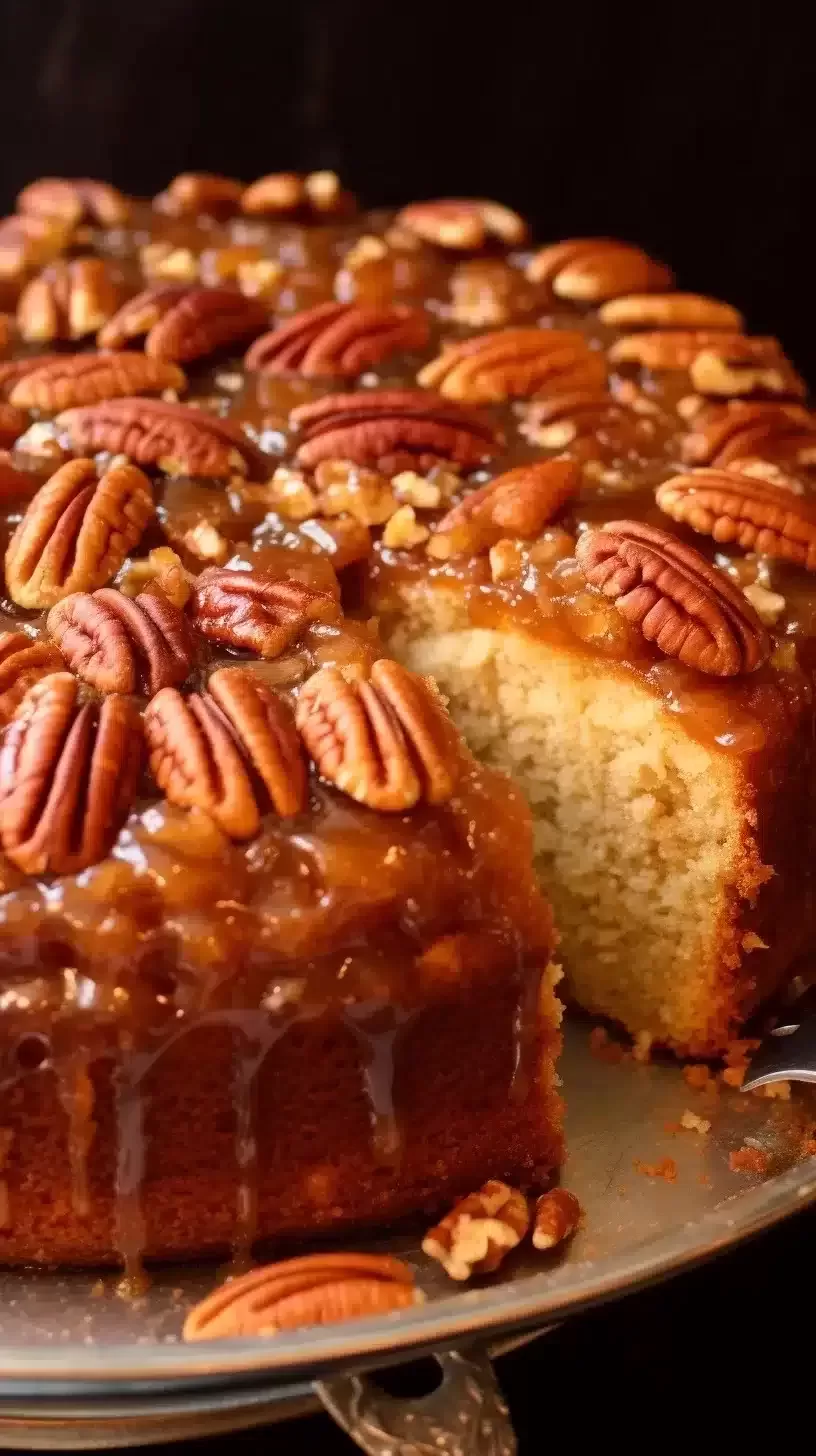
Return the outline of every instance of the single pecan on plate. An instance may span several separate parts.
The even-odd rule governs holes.
[[[550,1250],[564,1243],[577,1230],[582,1214],[582,1207],[577,1197],[566,1189],[556,1188],[541,1195],[536,1201],[534,1213],[532,1241],[534,1247],[540,1250]]]
[[[263,305],[234,289],[225,287],[187,287],[159,284],[149,288],[127,302],[99,333],[97,343],[104,348],[117,348],[144,335],[144,352],[152,358],[183,363],[200,359],[232,344],[244,341],[266,328],[269,314]]]
[[[807,409],[800,405],[778,401],[748,402],[737,399],[722,403],[708,403],[694,416],[693,426],[681,441],[681,455],[685,464],[727,466],[735,461],[752,456],[792,465],[810,465],[816,463],[816,417]]]
[[[693,548],[659,528],[635,521],[614,521],[597,530],[588,530],[577,540],[576,556],[589,582],[609,597],[626,620],[638,627],[646,640],[655,644],[663,654],[709,675],[727,677],[755,670],[770,653],[768,637],[756,613],[737,586]]]
[[[11,539],[5,557],[6,587],[15,603],[26,608],[47,608],[75,591],[89,591],[106,584],[117,573],[129,551],[136,545],[155,511],[149,481],[131,464],[112,465],[98,479],[93,460],[80,458],[66,463],[36,492]]]
[[[642,328],[656,330],[677,328],[687,330],[741,331],[745,322],[741,313],[728,303],[698,294],[670,292],[666,293],[635,293],[610,300],[599,309],[598,316],[601,322],[607,326],[626,330]]]
[[[671,518],[722,544],[735,543],[746,550],[796,563],[812,571],[816,570],[816,498],[737,470],[704,468],[679,475],[661,484],[656,491],[657,505]]]
[[[153,776],[169,801],[182,807],[203,809],[233,840],[244,840],[255,836],[268,803],[281,817],[297,814],[305,804],[307,775],[301,746],[289,706],[249,669],[222,669],[210,676],[207,693],[184,696],[175,688],[164,688],[150,701],[143,718]]]
[[[177,175],[166,189],[154,198],[153,205],[156,209],[174,216],[194,216],[198,214],[217,216],[230,215],[238,210],[244,190],[242,183],[219,174],[203,172],[189,172]]]
[[[250,572],[211,567],[201,572],[194,584],[190,612],[195,626],[208,640],[269,659],[277,658],[311,623],[335,624],[342,619],[342,610],[333,596],[302,581],[277,578],[270,573],[259,571]]]
[[[20,279],[30,270],[40,267],[57,257],[69,243],[71,229],[58,218],[47,218],[30,215],[15,215],[0,220],[0,279]]]
[[[186,387],[186,375],[174,364],[133,352],[104,353],[84,353],[49,356],[35,368],[29,369],[10,390],[10,403],[21,409],[34,409],[45,414],[57,413],[69,408],[92,405],[114,398],[162,392],[166,389],[180,390]]]
[[[183,1337],[187,1341],[270,1334],[311,1325],[319,1325],[389,1313],[421,1302],[422,1296],[414,1286],[413,1272],[402,1262],[386,1255],[319,1253],[260,1267],[222,1285],[193,1308],[185,1321]]]
[[[402,812],[423,801],[437,805],[449,799],[455,790],[459,760],[457,744],[450,720],[437,696],[425,680],[388,659],[375,660],[368,680],[348,681],[337,668],[327,667],[314,674],[301,689],[296,706],[296,724],[320,775],[354,799],[382,812]]]
[[[328,170],[321,170],[305,174],[288,172],[265,175],[251,184],[243,191],[240,201],[241,211],[248,216],[277,217],[302,213],[316,219],[352,213],[355,209],[355,201],[352,195],[343,188],[337,174]]]
[[[0,633],[0,726],[5,726],[30,688],[44,676],[64,669],[65,664],[59,651],[54,645],[41,639],[34,639],[21,632],[8,631]]]
[[[110,587],[91,592],[78,592],[62,599],[49,611],[46,628],[62,653],[66,664],[76,675],[102,693],[142,693],[148,696],[184,681],[191,671],[196,650],[189,624],[180,610],[159,594],[143,593],[133,599]]]
[[[29,184],[18,194],[16,205],[19,213],[46,218],[55,218],[72,227],[85,223],[92,223],[105,228],[121,227],[130,220],[130,202],[118,189],[104,182],[83,178],[74,179],[43,177]]]
[[[527,230],[525,222],[517,213],[502,205],[488,200],[472,199],[441,199],[410,204],[399,212],[395,220],[396,226],[435,246],[460,251],[470,251],[482,248],[489,242],[496,242],[511,247],[519,246],[526,240]]]
[[[66,430],[74,449],[126,455],[136,463],[155,467],[169,475],[210,476],[220,478],[249,474],[253,470],[266,471],[265,458],[238,426],[192,407],[135,397],[125,397],[63,411],[57,418],[57,425]]]
[[[22,339],[32,343],[50,343],[60,340],[75,341],[96,333],[117,309],[120,296],[118,284],[110,265],[102,258],[81,258],[70,261],[57,260],[24,287],[17,306],[17,323]]]
[[[292,410],[289,422],[300,430],[295,464],[310,470],[326,460],[344,460],[373,467],[389,475],[412,469],[429,469],[447,461],[466,471],[473,470],[496,454],[502,442],[498,431],[478,414],[427,390],[369,390],[359,393],[330,395]]]
[[[5,449],[13,445],[16,440],[26,429],[29,422],[25,413],[11,404],[0,401],[0,448]]]
[[[504,537],[534,539],[560,509],[578,490],[581,478],[578,466],[571,461],[551,460],[535,462],[514,468],[467,495],[440,520],[427,545],[428,554],[438,559],[486,551]]]
[[[428,1232],[422,1242],[422,1249],[430,1257],[439,1262],[452,1279],[463,1281],[473,1276],[493,1273],[527,1234],[530,1224],[530,1211],[525,1194],[494,1178],[485,1183],[482,1188],[458,1202],[440,1222]]]
[[[473,337],[444,347],[441,354],[418,373],[417,380],[422,387],[437,389],[446,398],[472,404],[495,403],[508,399],[583,389],[603,389],[606,382],[606,366],[602,354],[589,348],[583,335],[573,331],[532,328],[510,328]]]
[[[601,303],[625,294],[666,290],[672,286],[673,276],[670,270],[633,245],[609,239],[597,238],[568,240],[545,247],[534,254],[527,266],[526,275],[529,281],[546,286],[555,297],[573,302],[589,304]]]
[[[43,678],[30,689],[5,733],[0,754],[0,845],[14,864],[27,873],[73,874],[105,857],[130,807],[141,767],[143,738],[138,708],[130,698],[109,696],[100,704],[80,703],[78,682],[68,673],[58,672]]]
[[[358,304],[328,302],[300,313],[255,341],[245,357],[245,368],[268,374],[293,372],[306,377],[356,376],[394,353],[424,349],[429,339],[429,323],[424,311],[401,305],[370,307]]]

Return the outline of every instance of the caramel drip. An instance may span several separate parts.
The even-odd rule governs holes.
[[[116,1159],[114,1190],[116,1245],[125,1269],[117,1290],[125,1297],[134,1298],[145,1292],[147,1281],[142,1261],[146,1243],[146,1229],[142,1203],[147,1151],[145,1129],[146,1101],[143,1090],[143,1078],[153,1059],[149,1056],[123,1053],[123,1059],[115,1074]]]
[[[234,1140],[237,1175],[236,1224],[232,1247],[231,1273],[238,1273],[250,1266],[253,1246],[257,1231],[259,1183],[259,1158],[257,1136],[257,1075],[270,1045],[269,1027],[264,1025],[265,1036],[260,1037],[238,1028],[234,1049],[232,1091],[235,1120]],[[279,1034],[276,1030],[272,1040],[276,1040]]]
[[[519,1105],[524,1103],[530,1094],[538,1074],[541,981],[539,977],[519,973],[519,995],[513,1022],[513,1066],[508,1094],[511,1101]]]
[[[412,1013],[393,1004],[373,1010],[365,1003],[345,1010],[345,1018],[360,1046],[362,1082],[368,1104],[371,1129],[371,1144],[374,1157],[383,1165],[394,1166],[400,1162],[402,1140],[394,1100],[395,1048],[400,1031],[412,1018]]]
[[[77,1217],[86,1218],[90,1211],[89,1172],[89,1156],[96,1129],[94,1117],[95,1093],[89,1070],[90,1054],[80,1049],[66,1060],[56,1059],[54,1064],[58,1080],[59,1097],[68,1118],[68,1147],[71,1175],[71,1197],[73,1210]]]

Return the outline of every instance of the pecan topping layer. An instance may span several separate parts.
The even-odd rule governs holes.
[[[422,800],[434,804],[445,802],[455,791],[458,763],[456,743],[447,714],[424,680],[392,661],[380,658],[372,665],[370,680],[348,682],[336,668],[323,668],[312,676],[301,690],[296,706],[296,724],[321,776],[354,799],[382,812],[404,812]]]
[[[185,1341],[272,1334],[280,1331],[384,1314],[417,1303],[422,1297],[414,1287],[413,1273],[405,1264],[390,1256],[321,1253],[263,1266],[222,1285],[193,1308],[185,1322],[183,1333]]]
[[[142,734],[138,708],[129,698],[110,696],[100,704],[80,704],[78,684],[70,674],[58,672],[42,679],[29,692],[6,731],[0,754],[0,843],[8,858],[27,874],[72,874],[104,858],[132,803],[142,759]]]
[[[142,693],[151,697],[164,687],[173,686],[184,681],[193,666],[194,646],[187,620],[179,610],[160,595],[143,593],[133,599],[112,588],[103,588],[93,593],[81,592],[66,597],[50,610],[47,620],[48,631],[59,647],[69,668],[78,676],[102,693]]]
[[[127,198],[115,187],[94,179],[73,179],[44,177],[30,183],[18,195],[16,205],[20,213],[49,218],[56,218],[73,227],[83,222],[90,222],[105,228],[117,228],[127,223],[130,216],[130,205]]]
[[[44,362],[32,361],[40,366],[27,370],[10,391],[10,402],[22,409],[35,409],[43,413],[55,413],[70,408],[96,404],[113,398],[162,392],[166,389],[180,390],[186,386],[185,375],[176,365],[134,353],[117,353],[44,356]]]
[[[75,341],[96,333],[115,311],[119,302],[119,290],[109,265],[101,258],[81,258],[68,262],[56,261],[22,290],[17,308],[17,323],[22,338],[31,343],[50,343],[61,340]]]
[[[758,457],[776,462],[805,465],[816,463],[816,420],[810,411],[799,405],[774,401],[754,402],[733,400],[726,403],[708,404],[695,415],[692,428],[682,439],[681,452],[684,463],[692,465],[713,465],[724,467],[747,457]]]
[[[0,726],[5,726],[30,688],[43,677],[62,670],[65,665],[58,649],[46,641],[33,639],[22,632],[1,632],[0,637]]]
[[[130,550],[137,544],[155,510],[149,483],[141,471],[128,464],[112,466],[98,479],[92,459],[76,459],[62,466],[34,495],[7,548],[5,563],[7,589],[13,601],[26,608],[48,607],[75,591],[87,591],[106,584],[118,570]]]
[[[598,530],[587,531],[578,540],[575,552],[589,582],[613,600],[618,611],[664,654],[710,675],[727,677],[755,670],[769,654],[768,637],[757,615],[740,590],[698,552],[661,529],[633,521],[615,521]]]
[[[583,336],[574,331],[514,328],[476,336],[444,348],[441,354],[422,369],[417,377],[420,386],[437,389],[446,398],[474,404],[501,402],[507,399],[580,389],[603,389],[606,379],[606,367],[600,353],[590,350]]]
[[[475,554],[487,550],[505,536],[533,539],[577,490],[580,483],[580,471],[573,462],[552,460],[531,463],[508,471],[466,496],[440,520],[427,548],[429,555],[439,559],[461,554]]]
[[[448,461],[468,472],[494,456],[502,441],[496,430],[476,413],[424,390],[374,390],[353,394],[331,395],[292,410],[289,421],[301,431],[294,463],[307,469],[315,467],[325,460],[343,460],[373,467],[390,476],[409,469],[428,469]]]
[[[268,319],[267,310],[257,301],[229,288],[184,287],[171,285],[154,285],[127,302],[99,333],[98,342],[102,348],[116,348],[143,336],[145,353],[152,358],[180,363],[201,359],[227,346],[241,342],[265,329]]]
[[[343,613],[334,597],[301,581],[281,579],[261,571],[248,572],[211,567],[203,571],[195,581],[190,607],[193,623],[208,640],[270,659],[277,657],[313,622],[338,623]]]
[[[442,199],[411,204],[400,211],[396,219],[396,225],[423,240],[439,247],[460,251],[470,251],[482,248],[492,240],[510,247],[518,246],[526,240],[527,228],[523,219],[509,208],[487,200],[469,199]]]
[[[738,310],[725,302],[697,294],[671,293],[632,294],[611,300],[599,308],[598,317],[606,326],[629,330],[644,328],[654,330],[678,328],[685,330],[741,331],[745,321]]]
[[[57,416],[57,425],[65,427],[75,450],[124,454],[137,463],[156,467],[170,475],[212,476],[218,478],[249,474],[252,468],[264,469],[263,457],[238,426],[190,407],[135,397],[108,400],[92,406],[69,409]]]
[[[228,215],[238,210],[243,192],[242,183],[219,174],[203,172],[189,172],[177,175],[164,191],[155,197],[153,204],[156,209],[174,216],[218,215]]]
[[[184,808],[198,807],[208,813],[230,837],[238,841],[251,838],[258,832],[264,802],[259,803],[254,780],[263,785],[264,795],[279,815],[297,814],[306,800],[306,771],[290,708],[247,669],[226,669],[212,676],[207,694],[184,697],[174,688],[165,688],[152,699],[145,713],[144,724],[153,776],[170,801]]]
[[[816,570],[816,501],[753,475],[732,470],[701,469],[666,480],[656,491],[657,504],[671,518],[720,543],[735,543],[747,550],[796,563],[811,571]]]
[[[422,1250],[440,1263],[450,1277],[458,1281],[494,1272],[512,1250],[517,1247],[528,1231],[530,1222],[529,1206],[523,1193],[498,1180],[489,1180],[482,1188],[463,1199],[434,1227],[427,1233],[422,1243]]]
[[[672,287],[673,277],[670,270],[633,245],[603,238],[568,240],[545,247],[534,254],[527,267],[526,274],[531,282],[545,285],[556,297],[582,303],[600,303],[624,294],[659,291]]]
[[[426,346],[429,336],[428,316],[421,310],[399,305],[372,307],[356,304],[329,302],[298,314],[278,328],[256,340],[246,355],[245,366],[249,369],[270,374],[293,372],[305,377],[356,376],[394,353],[420,350]]]

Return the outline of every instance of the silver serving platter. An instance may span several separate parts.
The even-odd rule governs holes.
[[[428,1302],[392,1316],[264,1338],[183,1345],[179,1333],[188,1307],[212,1287],[219,1271],[209,1265],[156,1270],[146,1296],[130,1303],[116,1292],[117,1280],[111,1274],[0,1271],[0,1446],[84,1446],[155,1440],[234,1428],[306,1408],[313,1383],[324,1380],[323,1394],[338,1389],[338,1377],[429,1351],[441,1351],[498,1341],[514,1332],[536,1329],[709,1257],[816,1200],[816,1160],[802,1155],[803,1130],[816,1120],[816,1089],[796,1089],[791,1102],[724,1090],[717,1096],[689,1088],[677,1064],[626,1060],[613,1065],[590,1050],[590,1023],[576,1018],[568,1023],[561,1069],[568,1108],[568,1160],[561,1177],[585,1208],[585,1225],[565,1249],[548,1257],[529,1250],[507,1261],[500,1274],[473,1287],[456,1287],[419,1250],[420,1233],[365,1239],[362,1247],[395,1251],[414,1265]],[[728,1154],[746,1145],[768,1154],[768,1172],[762,1176],[731,1171]],[[677,1128],[685,1109],[711,1121],[708,1134]],[[648,1172],[668,1157],[677,1165],[674,1182]],[[500,1445],[457,1447],[465,1451],[512,1449]]]

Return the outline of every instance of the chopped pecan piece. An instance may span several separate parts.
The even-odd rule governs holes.
[[[422,1301],[409,1268],[397,1259],[384,1255],[319,1253],[257,1268],[220,1286],[192,1309],[185,1322],[183,1336],[186,1341],[273,1334],[285,1330],[386,1314]]]
[[[136,397],[112,399],[92,406],[69,409],[57,416],[57,424],[67,430],[74,449],[127,455],[138,464],[155,466],[169,475],[211,476],[218,478],[249,474],[252,469],[264,470],[264,458],[238,426],[191,407]]]
[[[9,403],[0,402],[0,448],[5,449],[13,445],[16,440],[26,429],[29,422],[25,413]]]
[[[58,649],[49,642],[32,638],[21,632],[1,632],[0,637],[0,726],[5,726],[30,688],[44,676],[64,669],[65,665]]]
[[[19,213],[48,218],[55,218],[73,228],[83,222],[93,223],[104,228],[117,228],[126,224],[130,217],[130,205],[127,198],[116,188],[106,183],[92,179],[70,179],[45,177],[29,184],[18,195],[16,204]]]
[[[437,697],[423,679],[385,658],[372,663],[370,681],[347,681],[338,669],[330,667],[316,672],[301,689],[296,706],[296,723],[321,776],[354,799],[382,812],[403,812],[423,800],[434,805],[447,801],[455,790],[458,766],[457,747],[450,720]]]
[[[45,414],[53,414],[69,408],[92,405],[114,398],[161,392],[167,389],[181,390],[186,386],[186,379],[182,371],[174,364],[135,353],[120,352],[101,354],[86,353],[44,357],[38,368],[29,369],[10,391],[10,402],[20,408],[37,410]]]
[[[210,678],[208,694],[184,697],[174,688],[165,688],[152,699],[145,713],[144,724],[153,776],[170,801],[182,807],[204,809],[233,840],[253,838],[260,826],[261,811],[253,779],[257,778],[278,815],[297,814],[306,799],[306,771],[290,708],[248,670],[226,669]]]
[[[58,256],[69,242],[70,228],[56,218],[46,218],[20,214],[0,220],[0,279],[19,279],[32,269],[42,266]]]
[[[578,1226],[582,1213],[581,1205],[578,1199],[566,1189],[556,1188],[539,1197],[535,1206],[532,1240],[534,1247],[541,1250],[550,1250],[560,1245],[574,1233]]]
[[[517,1247],[528,1231],[530,1220],[529,1205],[523,1193],[498,1180],[488,1180],[480,1190],[459,1201],[440,1222],[428,1232],[422,1242],[422,1251],[439,1262],[452,1279],[463,1281],[475,1275],[489,1274],[497,1269],[511,1250]]]
[[[306,377],[356,376],[396,352],[408,352],[424,348],[429,338],[429,324],[424,311],[400,305],[374,307],[345,303],[324,303],[296,315],[278,328],[256,340],[246,355],[245,367],[264,373],[296,372]]]
[[[126,563],[117,583],[120,590],[130,598],[143,594],[163,596],[180,610],[185,607],[191,595],[194,578],[186,569],[177,553],[166,545],[151,549],[146,558],[133,559]]]
[[[145,336],[145,353],[152,358],[180,363],[198,360],[232,344],[242,342],[265,328],[268,321],[267,311],[260,303],[231,288],[181,287],[173,285],[156,285],[129,300],[99,333],[98,344],[103,348],[119,347],[141,336]]]
[[[816,420],[810,411],[799,405],[773,401],[751,402],[733,400],[726,403],[708,404],[694,416],[692,429],[682,440],[681,451],[684,464],[726,466],[737,460],[752,456],[793,465],[816,464]]]
[[[153,204],[156,209],[174,216],[187,216],[204,215],[219,216],[228,215],[238,210],[244,189],[240,182],[222,175],[203,172],[190,172],[177,175],[166,189],[155,197]]]
[[[513,328],[476,336],[444,348],[441,354],[418,373],[417,380],[422,387],[438,389],[446,398],[474,404],[501,402],[507,399],[583,389],[603,389],[606,382],[606,367],[602,355],[589,349],[583,335],[572,331],[531,328]]]
[[[429,555],[442,560],[459,554],[476,554],[487,550],[505,536],[534,539],[580,486],[580,471],[573,462],[552,460],[530,463],[508,471],[466,496],[439,521],[427,548]]]
[[[613,600],[618,611],[664,654],[710,675],[727,677],[755,670],[769,654],[768,637],[757,615],[736,585],[699,553],[665,531],[641,522],[615,521],[598,530],[587,531],[577,540],[576,555],[589,582]]]
[[[545,285],[556,297],[586,304],[600,303],[624,294],[665,290],[671,287],[673,280],[670,270],[653,260],[638,247],[618,241],[599,238],[570,240],[548,246],[534,254],[527,267],[526,274],[531,282]]]
[[[338,623],[343,613],[334,597],[301,581],[280,579],[261,571],[248,572],[211,567],[201,573],[195,581],[190,610],[195,626],[208,640],[270,659],[277,657],[311,622]]]
[[[698,294],[671,293],[635,293],[611,300],[599,308],[599,319],[605,325],[626,330],[643,328],[657,330],[677,328],[687,330],[741,331],[745,322],[739,311],[727,303]]]
[[[61,260],[51,264],[37,277],[31,280],[22,291],[17,308],[17,323],[22,338],[31,343],[50,343],[60,340],[75,341],[96,333],[114,313],[119,304],[119,290],[110,266],[105,260],[96,258],[81,258],[71,261]]]
[[[705,468],[677,476],[659,486],[656,492],[657,505],[671,518],[722,544],[736,543],[746,550],[793,562],[811,571],[816,570],[816,501],[750,474],[729,470]]]
[[[47,620],[48,631],[59,647],[69,668],[79,677],[103,693],[142,693],[151,697],[163,687],[173,686],[184,681],[193,666],[194,646],[188,623],[182,613],[161,595],[141,594],[133,600],[110,587],[91,592],[73,593],[51,608]]]
[[[307,469],[316,467],[321,461],[343,459],[380,470],[390,476],[407,469],[427,469],[447,461],[469,471],[486,462],[498,449],[502,439],[494,427],[473,411],[424,390],[374,390],[353,394],[330,395],[292,410],[289,421],[302,432],[294,463]]]
[[[503,205],[486,200],[470,199],[442,199],[411,204],[400,211],[395,220],[396,226],[438,247],[460,251],[478,250],[493,240],[510,247],[518,246],[526,240],[527,226],[519,215]]]
[[[337,175],[331,171],[317,171],[309,174],[285,173],[269,174],[258,179],[244,190],[241,199],[241,211],[247,215],[276,217],[301,213],[318,218],[325,216],[333,217],[353,212],[355,207],[354,197],[343,188]]]
[[[30,503],[7,548],[5,563],[7,588],[13,601],[26,608],[49,607],[74,591],[88,591],[105,584],[115,575],[131,548],[139,541],[154,509],[149,483],[141,471],[128,464],[112,466],[98,479],[92,459],[76,459],[62,466],[39,490]]]
[[[59,672],[45,677],[30,690],[5,734],[0,754],[0,844],[13,863],[29,874],[73,874],[105,857],[132,803],[142,759],[142,730],[137,706],[130,699],[111,695],[100,704],[80,704],[78,683],[70,674]]]

